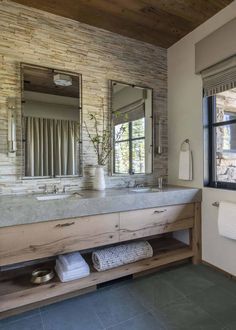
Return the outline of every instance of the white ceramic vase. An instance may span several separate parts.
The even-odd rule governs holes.
[[[105,183],[104,166],[102,166],[98,165],[97,167],[96,165],[95,174],[93,188],[96,190],[101,190],[99,191],[105,190],[106,186]]]

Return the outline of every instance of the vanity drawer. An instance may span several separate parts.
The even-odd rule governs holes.
[[[43,222],[39,223],[0,228],[0,266],[30,260],[36,259],[89,248],[115,243],[119,241],[119,213],[114,213],[110,214],[92,216],[53,221]]]
[[[189,228],[193,227],[194,213],[194,204],[182,204],[184,205],[166,206],[134,211],[124,212],[120,213],[120,241],[122,241],[155,235]]]

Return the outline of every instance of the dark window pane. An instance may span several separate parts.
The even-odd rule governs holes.
[[[216,180],[226,182],[236,182],[236,124],[229,125],[221,126],[215,128],[216,153]]]
[[[132,162],[133,172],[136,173],[145,173],[145,140],[143,139],[139,140],[134,140],[132,143]]]
[[[217,122],[221,122],[236,119],[236,88],[220,93],[218,93],[215,97],[215,104],[216,108],[215,121]]]
[[[141,119],[133,121],[132,122],[132,138],[137,138],[146,136],[145,135],[145,118],[141,118]]]
[[[129,173],[129,142],[127,141],[125,142],[119,142],[115,144],[115,161],[114,159],[115,165],[115,173],[125,173],[125,174]]]
[[[129,127],[128,123],[125,123],[117,125],[115,127],[115,141],[120,141],[129,139]]]

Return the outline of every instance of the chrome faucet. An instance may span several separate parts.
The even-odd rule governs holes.
[[[63,188],[63,193],[66,193],[67,192],[67,188],[71,187],[71,185],[67,184],[69,185],[64,185]]]
[[[142,184],[135,184],[135,186],[133,187],[138,188],[143,188],[144,186],[143,182]]]
[[[59,191],[59,189],[56,184],[55,186],[54,184],[53,189],[53,193],[57,194]]]

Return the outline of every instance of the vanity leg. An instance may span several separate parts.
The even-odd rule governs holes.
[[[194,264],[198,264],[200,263],[202,259],[201,242],[201,203],[195,203],[194,221],[194,225],[191,231],[190,232],[191,241],[191,245],[194,255],[192,258],[192,263]]]

